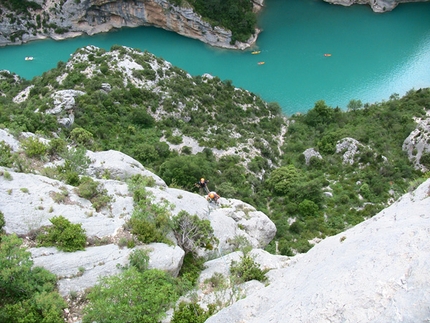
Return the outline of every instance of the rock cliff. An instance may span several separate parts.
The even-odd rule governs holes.
[[[4,8],[2,15],[2,23],[0,23],[0,45],[16,44],[32,40],[46,38],[60,39],[73,37],[85,34],[91,35],[102,32],[106,32],[116,28],[146,26],[153,26],[172,31],[184,36],[196,39],[217,47],[236,49],[244,49],[251,46],[257,39],[258,32],[249,39],[247,43],[238,42],[231,44],[231,31],[218,27],[213,27],[189,7],[178,7],[165,0],[126,1],[110,0],[87,0],[83,1],[67,0],[60,4],[54,1],[46,1],[42,3],[42,9],[29,11],[29,15],[13,21],[6,17],[10,13]],[[39,28],[37,21],[41,16],[52,25],[56,25],[56,29]],[[254,5],[255,11],[262,7],[262,1],[256,1]]]

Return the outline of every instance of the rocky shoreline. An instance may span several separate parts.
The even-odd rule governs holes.
[[[20,45],[31,41],[49,38],[56,40],[60,40],[77,37],[85,34],[92,35],[125,27],[152,26],[175,32],[186,37],[196,39],[215,47],[244,50],[253,46],[258,38],[259,29],[244,43],[238,41],[231,45],[232,35],[231,31],[217,26],[213,27],[199,15],[194,12],[192,8],[175,6],[166,0],[153,0],[142,2],[125,2],[113,0],[79,2],[72,0],[68,0],[60,7],[53,0],[40,3],[42,10],[31,10],[26,14],[20,14],[18,19],[13,20],[8,18],[13,13],[4,8],[2,10],[0,25],[0,46],[13,45]],[[259,12],[263,7],[263,0],[257,0],[253,2],[255,12]],[[50,27],[49,29],[39,23],[42,18]]]

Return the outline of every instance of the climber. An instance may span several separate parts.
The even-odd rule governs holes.
[[[218,204],[218,200],[220,197],[216,192],[212,191],[207,195],[206,199],[210,204],[212,201],[216,203],[217,204]]]
[[[195,186],[199,188],[200,192],[200,194],[204,195],[205,194],[209,194],[209,190],[207,184],[210,181],[208,180],[203,179],[205,178],[201,178],[199,182],[195,183]]]

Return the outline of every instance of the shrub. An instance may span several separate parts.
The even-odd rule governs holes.
[[[116,276],[104,277],[91,291],[87,297],[89,303],[84,310],[84,314],[83,323],[98,322],[120,323],[129,322],[150,323],[159,322],[165,315],[165,313],[178,296],[174,279],[166,273],[160,270],[147,270],[141,273],[133,267]]]
[[[211,316],[215,313],[215,306],[211,305],[208,306],[208,310],[204,310],[199,304],[195,303],[191,303],[181,302],[176,310],[175,309],[171,323],[203,323]]]
[[[299,213],[303,216],[316,216],[318,213],[319,208],[317,204],[316,204],[312,201],[305,199],[298,205],[298,209]]]
[[[21,247],[22,241],[15,234],[1,236],[0,251],[0,305],[0,321],[5,322],[17,323],[24,322],[47,322],[58,323],[63,322],[62,309],[66,307],[66,304],[59,294],[54,292],[56,285],[56,276],[45,269],[38,267],[33,267],[33,262],[31,259],[31,253]]]
[[[11,181],[13,178],[11,174],[7,171],[4,171],[3,175],[4,179]]]
[[[47,149],[48,153],[52,156],[59,155],[67,151],[67,142],[60,138],[55,138],[50,141],[50,142]]]
[[[92,178],[88,177],[83,177],[80,182],[79,186],[77,188],[77,193],[79,196],[84,198],[90,200],[95,197],[98,193],[98,189],[99,183],[93,180]]]
[[[4,215],[0,210],[0,235],[2,231],[5,224],[6,224],[4,216]]]
[[[64,173],[71,172],[79,174],[84,174],[86,169],[91,161],[86,155],[86,149],[82,146],[78,146],[80,147],[73,148],[64,152],[60,154],[66,161],[64,165],[59,167],[59,172]]]
[[[247,254],[242,256],[240,262],[232,261],[230,268],[231,275],[233,276],[233,281],[239,283],[243,283],[252,280],[257,280],[263,282],[267,280],[266,274],[268,270],[261,270],[259,266],[249,254]]]
[[[29,137],[24,139],[21,143],[22,148],[23,148],[26,155],[31,158],[33,157],[37,157],[41,158],[42,157],[46,154],[47,150],[47,146],[38,139],[34,137]]]
[[[144,243],[158,242],[171,243],[166,237],[166,236],[170,229],[170,212],[168,209],[168,204],[152,204],[150,194],[146,191],[145,186],[154,181],[152,178],[141,176],[134,176],[128,181],[129,189],[133,194],[133,199],[135,204],[133,213],[130,219],[126,224],[132,234],[136,235],[138,240]]]
[[[129,265],[135,268],[140,272],[143,273],[144,271],[148,269],[149,260],[148,251],[143,249],[137,249],[132,252],[129,256]]]
[[[37,238],[38,243],[42,246],[54,246],[63,251],[69,252],[73,252],[79,250],[85,250],[86,240],[85,230],[81,228],[82,224],[72,224],[69,220],[62,216],[58,216],[50,219],[52,226],[46,228],[46,230],[38,235]]]
[[[63,309],[67,307],[67,304],[61,296],[56,292],[45,292],[35,293],[32,298],[21,301],[14,304],[9,304],[5,306],[0,314],[0,318],[2,322],[14,323],[31,322],[39,322],[60,323],[64,323],[63,313]]]
[[[81,145],[87,148],[90,148],[93,143],[94,139],[92,133],[82,128],[77,128],[73,129],[70,134],[70,139],[74,141],[76,144]]]
[[[423,153],[420,159],[420,163],[426,167],[428,169],[430,169],[430,152],[425,152],[427,153]]]
[[[5,141],[0,141],[0,166],[11,167],[12,165],[12,160],[11,155],[12,157],[11,151],[11,147],[4,142]]]
[[[77,194],[81,197],[85,198],[91,201],[94,208],[98,211],[102,208],[106,206],[111,201],[111,197],[107,195],[107,190],[102,188],[100,184],[89,177],[83,177],[80,179],[80,183],[77,189]]]
[[[204,263],[205,263],[205,259],[201,257],[196,257],[193,253],[185,254],[183,263],[179,273],[179,277],[180,277],[184,285],[188,285],[189,289],[190,288],[195,285],[200,274],[205,268]]]

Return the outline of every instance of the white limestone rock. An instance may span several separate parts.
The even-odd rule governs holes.
[[[243,255],[243,251],[236,251],[206,262],[205,264],[205,268],[200,275],[198,281],[200,284],[209,279],[216,273],[222,274],[224,277],[228,278],[230,274],[230,267],[233,261],[236,262],[240,262],[241,258]],[[282,256],[270,254],[262,249],[253,249],[249,252],[249,256],[259,265],[260,269],[264,270],[268,270],[284,268],[288,266],[292,258],[286,256]]]
[[[426,180],[415,192],[405,195],[389,207],[370,219],[338,235],[326,238],[288,267],[270,271],[270,284],[251,295],[222,310],[207,320],[206,323],[232,323],[245,322],[249,323],[284,322],[423,322],[430,320],[430,277],[427,272],[430,267],[430,180]]]
[[[180,247],[176,246],[170,246],[166,244],[162,243],[152,243],[142,248],[149,251],[149,258],[148,269],[161,269],[169,273],[174,277],[178,275],[182,265],[185,253]]]
[[[354,158],[357,153],[359,153],[359,148],[364,146],[360,143],[360,142],[353,138],[351,138],[347,137],[342,139],[337,142],[336,147],[336,153],[342,153],[343,155],[343,163],[347,165],[347,163],[352,165],[354,162]]]
[[[0,142],[3,142],[11,148],[12,152],[16,152],[18,151],[20,147],[19,140],[18,140],[6,130],[0,129]]]
[[[87,151],[86,155],[90,158],[91,162],[87,170],[87,175],[99,178],[106,177],[124,181],[134,175],[140,174],[140,175],[152,177],[155,181],[155,185],[166,187],[165,182],[158,176],[144,168],[140,162],[129,156],[121,152],[113,150],[110,150],[97,152]]]
[[[322,157],[320,153],[313,148],[308,148],[303,152],[304,158],[305,156],[305,161],[306,165],[309,165],[311,157],[315,157],[319,159],[322,159]]]
[[[72,110],[75,106],[76,102],[75,101],[75,97],[85,94],[85,92],[76,90],[61,90],[57,91],[52,95],[54,106],[50,109],[45,112],[48,114],[52,114],[57,115],[65,111]]]
[[[427,167],[420,163],[421,158],[424,153],[430,153],[430,111],[427,111],[426,118],[416,118],[417,126],[410,134],[405,140],[402,146],[402,149],[407,152],[409,160],[414,164],[415,169],[420,170],[424,172],[428,171]]]

